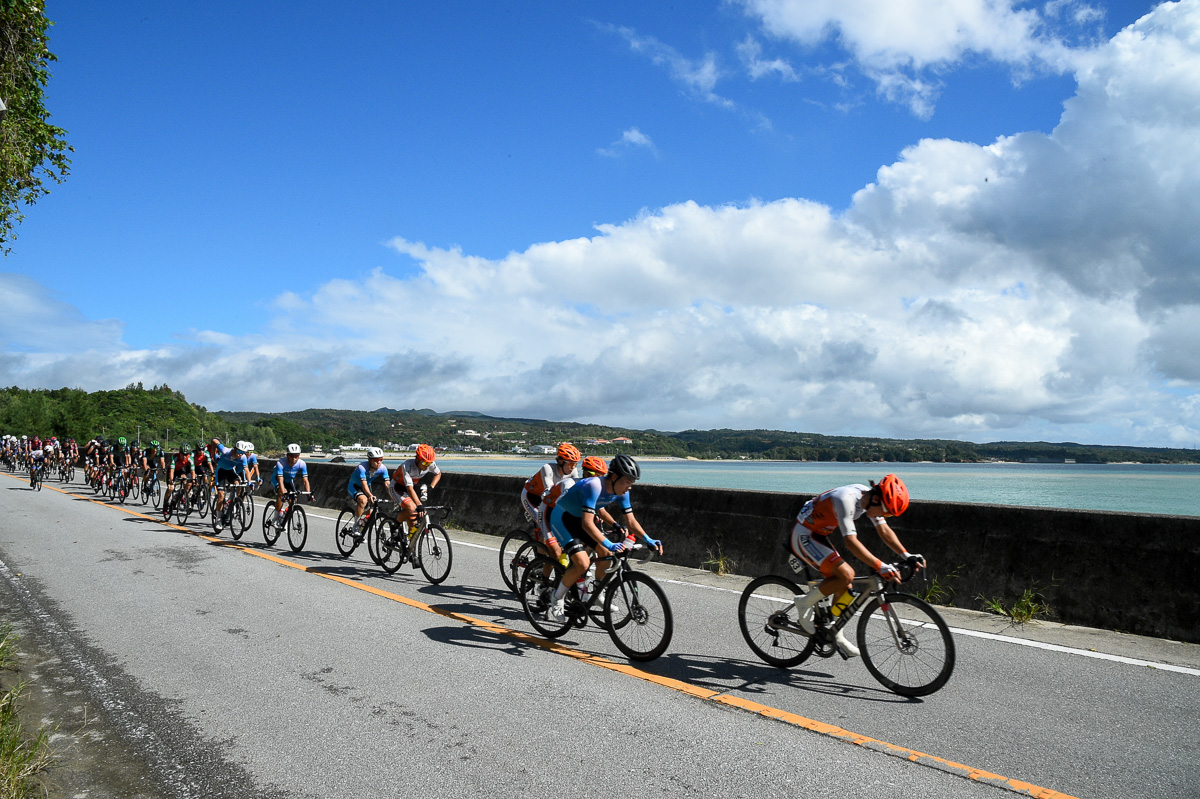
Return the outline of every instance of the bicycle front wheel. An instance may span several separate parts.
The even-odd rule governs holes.
[[[499,551],[499,567],[502,578],[509,589],[515,591],[518,584],[514,579],[512,564],[514,556],[532,539],[525,530],[518,529],[512,531],[506,535],[501,544]]]
[[[429,524],[416,540],[417,557],[421,570],[432,584],[440,584],[447,578],[450,572],[453,558],[451,543],[445,530],[437,524]]]
[[[335,543],[339,553],[345,558],[349,557],[358,545],[359,541],[352,529],[354,518],[353,510],[343,510],[338,517],[335,528]]]
[[[811,656],[816,641],[802,631],[797,621],[797,615],[793,601],[797,594],[805,593],[805,589],[787,578],[769,574],[752,581],[743,592],[738,605],[738,620],[744,639],[757,656],[771,665],[786,668],[799,664]]]
[[[549,557],[549,552],[544,545],[532,541],[528,541],[516,551],[509,564],[509,572],[508,576],[511,580],[512,590],[516,592],[527,567],[539,556]]]
[[[888,593],[872,600],[862,612],[857,629],[858,646],[868,671],[886,688],[902,696],[917,697],[932,694],[944,686],[952,674],[955,663],[955,646],[947,626],[936,610],[919,598],[901,593]]]
[[[604,617],[610,636],[618,648],[629,658],[636,661],[648,661],[660,657],[669,646],[673,633],[673,613],[667,597],[657,582],[644,573],[629,571],[609,589],[605,598]]]
[[[152,481],[151,492],[151,498],[152,504],[155,509],[160,509],[162,502],[164,489],[160,480],[155,479]]]
[[[269,547],[273,546],[279,538],[281,531],[276,525],[278,518],[278,514],[273,503],[269,503],[263,512],[261,524],[265,543]]]
[[[300,552],[305,545],[308,532],[306,514],[302,506],[293,506],[292,515],[288,525],[288,538],[289,546],[293,552]]]
[[[559,638],[571,629],[572,624],[569,615],[565,620],[560,622],[546,615],[555,587],[559,584],[565,570],[556,560],[540,557],[534,559],[525,570],[518,589],[523,611],[531,624],[538,632],[550,639]],[[543,574],[548,570],[549,574]]]
[[[239,501],[241,506],[242,522],[242,530],[245,531],[252,525],[255,514],[255,505],[253,499],[253,494],[248,491],[241,496]]]

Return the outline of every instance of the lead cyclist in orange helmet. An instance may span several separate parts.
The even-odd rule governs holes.
[[[441,474],[439,467],[435,464],[436,453],[433,447],[427,444],[422,444],[417,447],[414,458],[405,461],[396,469],[388,486],[388,492],[399,507],[396,519],[398,523],[413,522],[421,512],[431,490],[440,482]],[[405,493],[400,493],[396,489],[400,489]]]
[[[909,506],[909,493],[903,481],[894,474],[888,474],[877,484],[872,480],[870,485],[854,484],[829,490],[808,501],[799,513],[789,541],[791,552],[822,575],[823,579],[816,590],[794,597],[800,624],[810,634],[815,632],[814,607],[826,597],[840,597],[849,587],[854,577],[854,569],[842,559],[828,536],[836,530],[840,530],[845,546],[856,559],[868,565],[886,581],[898,582],[901,576],[894,566],[875,557],[858,539],[854,521],[863,516],[867,517],[886,546],[919,569],[925,566],[923,555],[908,553],[885,518],[902,515]],[[835,641],[844,656],[855,657],[859,652],[839,631]]]

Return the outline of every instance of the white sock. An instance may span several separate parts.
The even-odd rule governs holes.
[[[553,600],[556,601],[564,599],[569,587],[564,583],[561,582],[556,588],[553,595]]]

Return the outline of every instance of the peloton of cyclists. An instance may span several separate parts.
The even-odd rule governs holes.
[[[902,515],[909,506],[909,493],[903,481],[894,474],[888,474],[878,483],[847,485],[824,492],[805,503],[797,517],[789,542],[791,552],[822,575],[823,579],[816,590],[794,597],[800,625],[810,634],[816,631],[814,619],[816,605],[829,596],[842,602],[854,576],[854,569],[842,559],[828,536],[836,530],[840,530],[845,547],[856,559],[868,565],[884,580],[899,582],[900,574],[894,566],[875,557],[858,539],[855,521],[863,516],[867,517],[886,546],[919,569],[926,567],[922,555],[907,552],[885,517]],[[859,656],[858,649],[839,631],[835,643],[846,658]]]

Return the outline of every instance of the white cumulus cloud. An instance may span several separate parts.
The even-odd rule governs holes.
[[[1165,445],[1200,445],[1200,238],[1200,84],[1200,1],[1162,5],[1079,62],[1077,88],[1053,133],[1015,133],[985,145],[934,139],[916,142],[857,193],[845,213],[802,198],[713,206],[682,202],[598,227],[590,237],[537,243],[497,259],[395,237],[389,249],[417,269],[381,269],[279,297],[261,334],[228,340],[205,330],[157,350],[124,349],[115,323],[85,321],[72,309],[46,304],[48,320],[67,319],[95,343],[86,353],[26,338],[27,353],[7,346],[0,367],[5,384],[102,386],[166,382],[211,408],[280,410],[311,406],[464,408],[504,415],[590,420],[671,430],[692,427],[782,427],[823,432],[1000,439],[1041,438]],[[33,282],[9,281],[32,296],[46,296]],[[1000,4],[960,4],[998,13]]]

